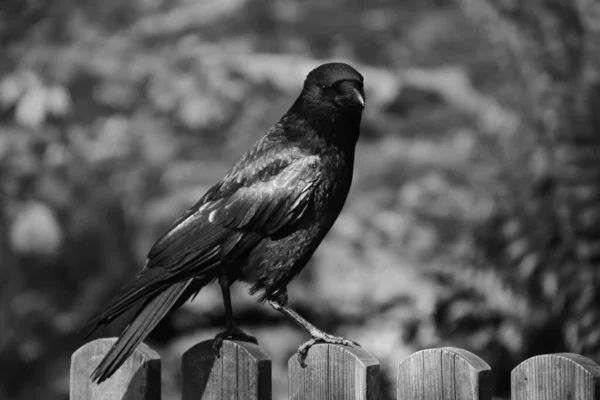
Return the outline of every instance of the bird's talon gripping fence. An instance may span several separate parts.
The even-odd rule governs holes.
[[[215,359],[211,340],[194,345],[182,356],[182,400],[271,400],[271,361],[269,355],[260,347],[249,342],[224,341],[220,357]],[[300,367],[297,357],[293,354],[288,363],[289,385],[289,398],[296,400],[372,400],[380,398],[379,388],[380,370],[378,361],[364,349],[324,344],[317,344],[309,352],[306,368]],[[436,400],[491,400],[491,369],[487,363],[474,354],[462,349],[448,347],[423,350],[415,353],[400,363],[397,372],[397,400],[431,399]],[[72,355],[70,400],[160,400],[160,357],[146,345],[141,345],[115,374],[98,386],[89,379],[93,370],[117,339],[99,339],[83,346]],[[524,361],[513,370],[511,376],[512,400],[585,400],[600,399],[600,367],[590,359],[570,352],[537,356]]]

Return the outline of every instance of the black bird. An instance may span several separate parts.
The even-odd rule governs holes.
[[[361,117],[365,102],[362,75],[349,65],[342,63],[326,63],[308,73],[301,93],[289,110],[233,167],[222,180],[211,188],[195,205],[185,212],[151,248],[144,268],[122,289],[121,293],[88,321],[84,328],[92,332],[133,307],[139,307],[137,314],[93,373],[91,378],[99,383],[111,376],[165,315],[169,311],[199,292],[202,287],[217,280],[222,290],[228,328],[214,338],[216,354],[225,338],[234,338],[256,342],[254,338],[241,331],[234,322],[229,287],[235,280],[249,284],[251,293],[261,292],[260,298],[307,330],[313,338],[298,348],[298,354],[302,362],[309,348],[316,342],[358,345],[351,341],[322,332],[288,307],[286,286],[305,266],[339,215],[351,186],[356,142],[359,136]]]

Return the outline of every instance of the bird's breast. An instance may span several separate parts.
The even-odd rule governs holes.
[[[242,280],[252,285],[252,292],[263,291],[263,298],[275,293],[285,287],[305,266],[335,222],[342,209],[349,191],[352,179],[352,158],[336,155],[321,158],[318,183],[314,188],[308,210],[291,230],[282,235],[266,239],[253,249],[243,269]]]
[[[353,171],[353,157],[345,157],[337,154],[323,159],[320,181],[313,195],[313,201],[315,212],[329,214],[333,213],[336,217],[342,209],[351,186]]]

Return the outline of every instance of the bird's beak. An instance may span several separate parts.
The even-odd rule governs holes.
[[[365,106],[365,101],[364,97],[357,88],[352,88],[352,92],[349,97],[354,101],[359,104],[364,108]]]

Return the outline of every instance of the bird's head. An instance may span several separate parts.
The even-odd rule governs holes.
[[[326,63],[316,68],[309,73],[305,81],[301,97],[302,96],[306,102],[335,113],[348,111],[361,112],[365,105],[365,98],[363,86],[363,78],[361,74],[348,64],[342,63]]]
[[[309,73],[304,83],[303,89],[298,99],[292,108],[293,112],[299,112],[307,116],[309,120],[319,126],[320,130],[328,130],[335,127],[340,128],[345,125],[359,126],[362,113],[365,106],[365,98],[362,75],[347,63],[326,63],[316,68]]]

